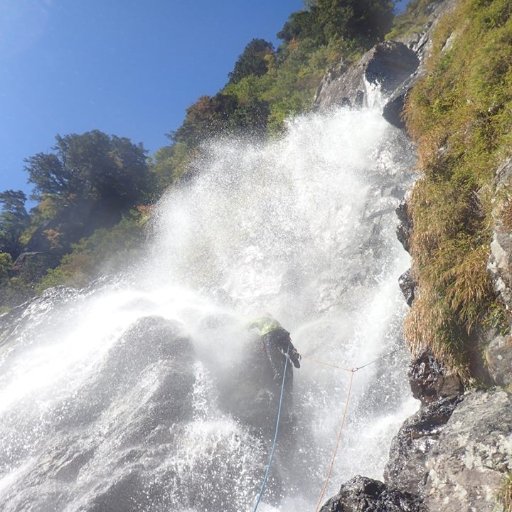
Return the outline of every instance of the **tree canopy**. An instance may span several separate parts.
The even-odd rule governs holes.
[[[233,70],[229,75],[229,83],[237,83],[243,78],[250,75],[261,76],[265,74],[268,70],[268,57],[273,55],[274,49],[271,43],[262,39],[253,39],[245,48],[235,64]]]
[[[202,97],[188,109],[184,122],[178,130],[170,136],[176,142],[183,142],[191,146],[197,145],[201,141],[220,134],[236,134],[242,132],[257,134],[265,131],[269,110],[268,103],[262,100],[254,99],[241,103],[235,95],[219,93],[212,97],[208,96]]]
[[[363,40],[368,44],[372,44],[382,39],[391,27],[393,19],[393,10],[394,4],[392,0],[311,0],[309,4],[309,10],[292,13],[282,30],[278,33],[278,37],[286,42],[296,39],[311,38],[319,44],[325,44],[334,39],[348,39]]]
[[[30,222],[30,218],[25,208],[26,196],[21,190],[6,190],[0,194],[0,203],[1,207],[0,218],[0,252],[8,253],[15,259],[23,249],[19,238]]]
[[[56,137],[56,144],[53,148],[53,153],[39,153],[25,160],[30,183],[35,185],[34,197],[40,199],[47,195],[56,196],[64,202],[73,202],[75,197],[95,201],[103,201],[112,203],[123,209],[131,207],[149,188],[149,174],[146,159],[146,152],[141,144],[135,145],[127,138],[107,135],[99,130],[94,130],[89,132]]]

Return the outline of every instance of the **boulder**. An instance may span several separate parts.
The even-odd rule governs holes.
[[[385,469],[384,479],[388,486],[422,496],[427,476],[426,462],[431,451],[438,441],[439,436],[461,398],[456,398],[446,398],[423,407],[416,413],[406,420],[393,440],[391,445],[389,459]]]
[[[420,400],[424,404],[428,404],[441,399],[459,396],[463,393],[464,388],[460,379],[457,375],[447,369],[440,361],[435,358],[429,350],[425,350],[411,362],[408,373],[412,393],[415,398]]]
[[[346,483],[342,485],[338,494],[326,502],[319,511],[322,512],[424,512],[425,510],[419,498],[409,493],[391,489],[382,482],[365,477],[357,476]]]
[[[502,509],[497,506],[497,497],[505,478],[512,470],[512,395],[499,389],[489,391],[474,391],[466,395],[463,401],[457,406],[439,437],[427,460],[426,466],[428,475],[425,491],[425,501],[430,511],[442,512],[465,511],[491,512]]]

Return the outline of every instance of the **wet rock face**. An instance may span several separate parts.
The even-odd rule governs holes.
[[[447,398],[423,407],[415,414],[406,420],[393,440],[390,450],[389,461],[385,468],[384,479],[388,486],[422,496],[427,477],[426,462],[432,449],[436,444],[442,431],[461,398]]]
[[[413,396],[421,401],[422,406],[418,412],[406,420],[393,440],[390,450],[389,460],[385,470],[385,482],[392,487],[422,496],[427,476],[426,464],[431,451],[436,445],[441,433],[461,398],[463,387],[459,377],[450,373],[429,351],[425,351],[411,363],[408,374]]]
[[[375,85],[380,84],[381,90],[384,94],[389,95],[416,70],[419,60],[415,53],[403,44],[392,41],[388,41],[377,45],[364,55],[358,63],[347,67],[342,63],[338,72],[327,74],[320,85],[314,104],[319,108],[326,108],[338,105],[344,105],[354,107],[360,107],[368,104],[368,93],[366,83]]]
[[[417,285],[416,281],[413,277],[411,269],[409,269],[399,277],[398,283],[404,297],[408,306],[412,306],[415,296]]]
[[[388,488],[383,482],[360,476],[356,476],[342,486],[338,494],[323,505],[319,512],[426,512],[418,498],[408,493]]]
[[[403,199],[395,211],[399,220],[397,228],[397,237],[399,241],[408,253],[410,249],[410,241],[413,230],[413,223],[408,206],[407,200]]]
[[[428,404],[438,400],[450,397],[455,397],[463,393],[464,389],[462,383],[458,377],[446,369],[443,364],[434,357],[429,350],[426,350],[415,359],[411,363],[408,374],[412,393],[415,398],[420,400],[424,404]]]
[[[9,512],[20,512],[24,510],[64,510],[78,496],[83,496],[78,510],[89,511],[133,512],[147,509],[167,491],[163,486],[150,494],[147,490],[155,477],[155,468],[160,466],[163,460],[168,460],[180,442],[180,435],[193,415],[192,398],[195,383],[194,352],[191,341],[183,335],[179,325],[159,317],[146,317],[135,322],[105,356],[96,378],[92,378],[51,412],[51,430],[59,434],[57,444],[48,437],[40,436],[45,447],[27,467],[22,488],[14,488],[2,510]],[[100,473],[95,470],[99,467],[104,468]]]
[[[462,403],[456,408],[439,438],[426,463],[428,477],[425,489],[425,501],[430,511],[442,512],[465,511],[492,512],[499,509],[496,504],[496,498],[505,475],[512,470],[512,396],[504,391],[494,390],[488,392],[476,391],[467,395]]]

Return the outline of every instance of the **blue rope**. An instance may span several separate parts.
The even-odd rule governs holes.
[[[278,436],[280,419],[283,401],[284,390],[286,374],[287,367],[288,361],[288,350],[285,356],[285,361],[282,381],[280,395],[277,417],[276,422],[274,438],[267,465],[266,470],[253,512],[256,512],[265,490],[270,471]]]

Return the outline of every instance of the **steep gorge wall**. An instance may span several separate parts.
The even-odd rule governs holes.
[[[509,392],[512,381],[512,338],[510,334],[510,310],[512,306],[512,194],[512,162],[510,155],[512,79],[512,6],[506,1],[447,0],[431,3],[429,19],[420,31],[378,45],[353,66],[341,65],[325,77],[316,96],[316,107],[321,109],[340,104],[355,107],[368,104],[375,83],[379,83],[387,98],[382,114],[391,123],[407,131],[418,145],[419,179],[405,203],[397,211],[401,223],[397,236],[413,258],[412,269],[399,280],[411,310],[405,328],[412,355],[409,376],[413,395],[422,402],[420,410],[403,424],[392,445],[384,483],[358,476],[341,487],[340,493],[325,504],[321,511],[356,511],[365,503],[364,510],[413,511],[467,511],[492,512],[509,509],[512,468],[512,396]]]

